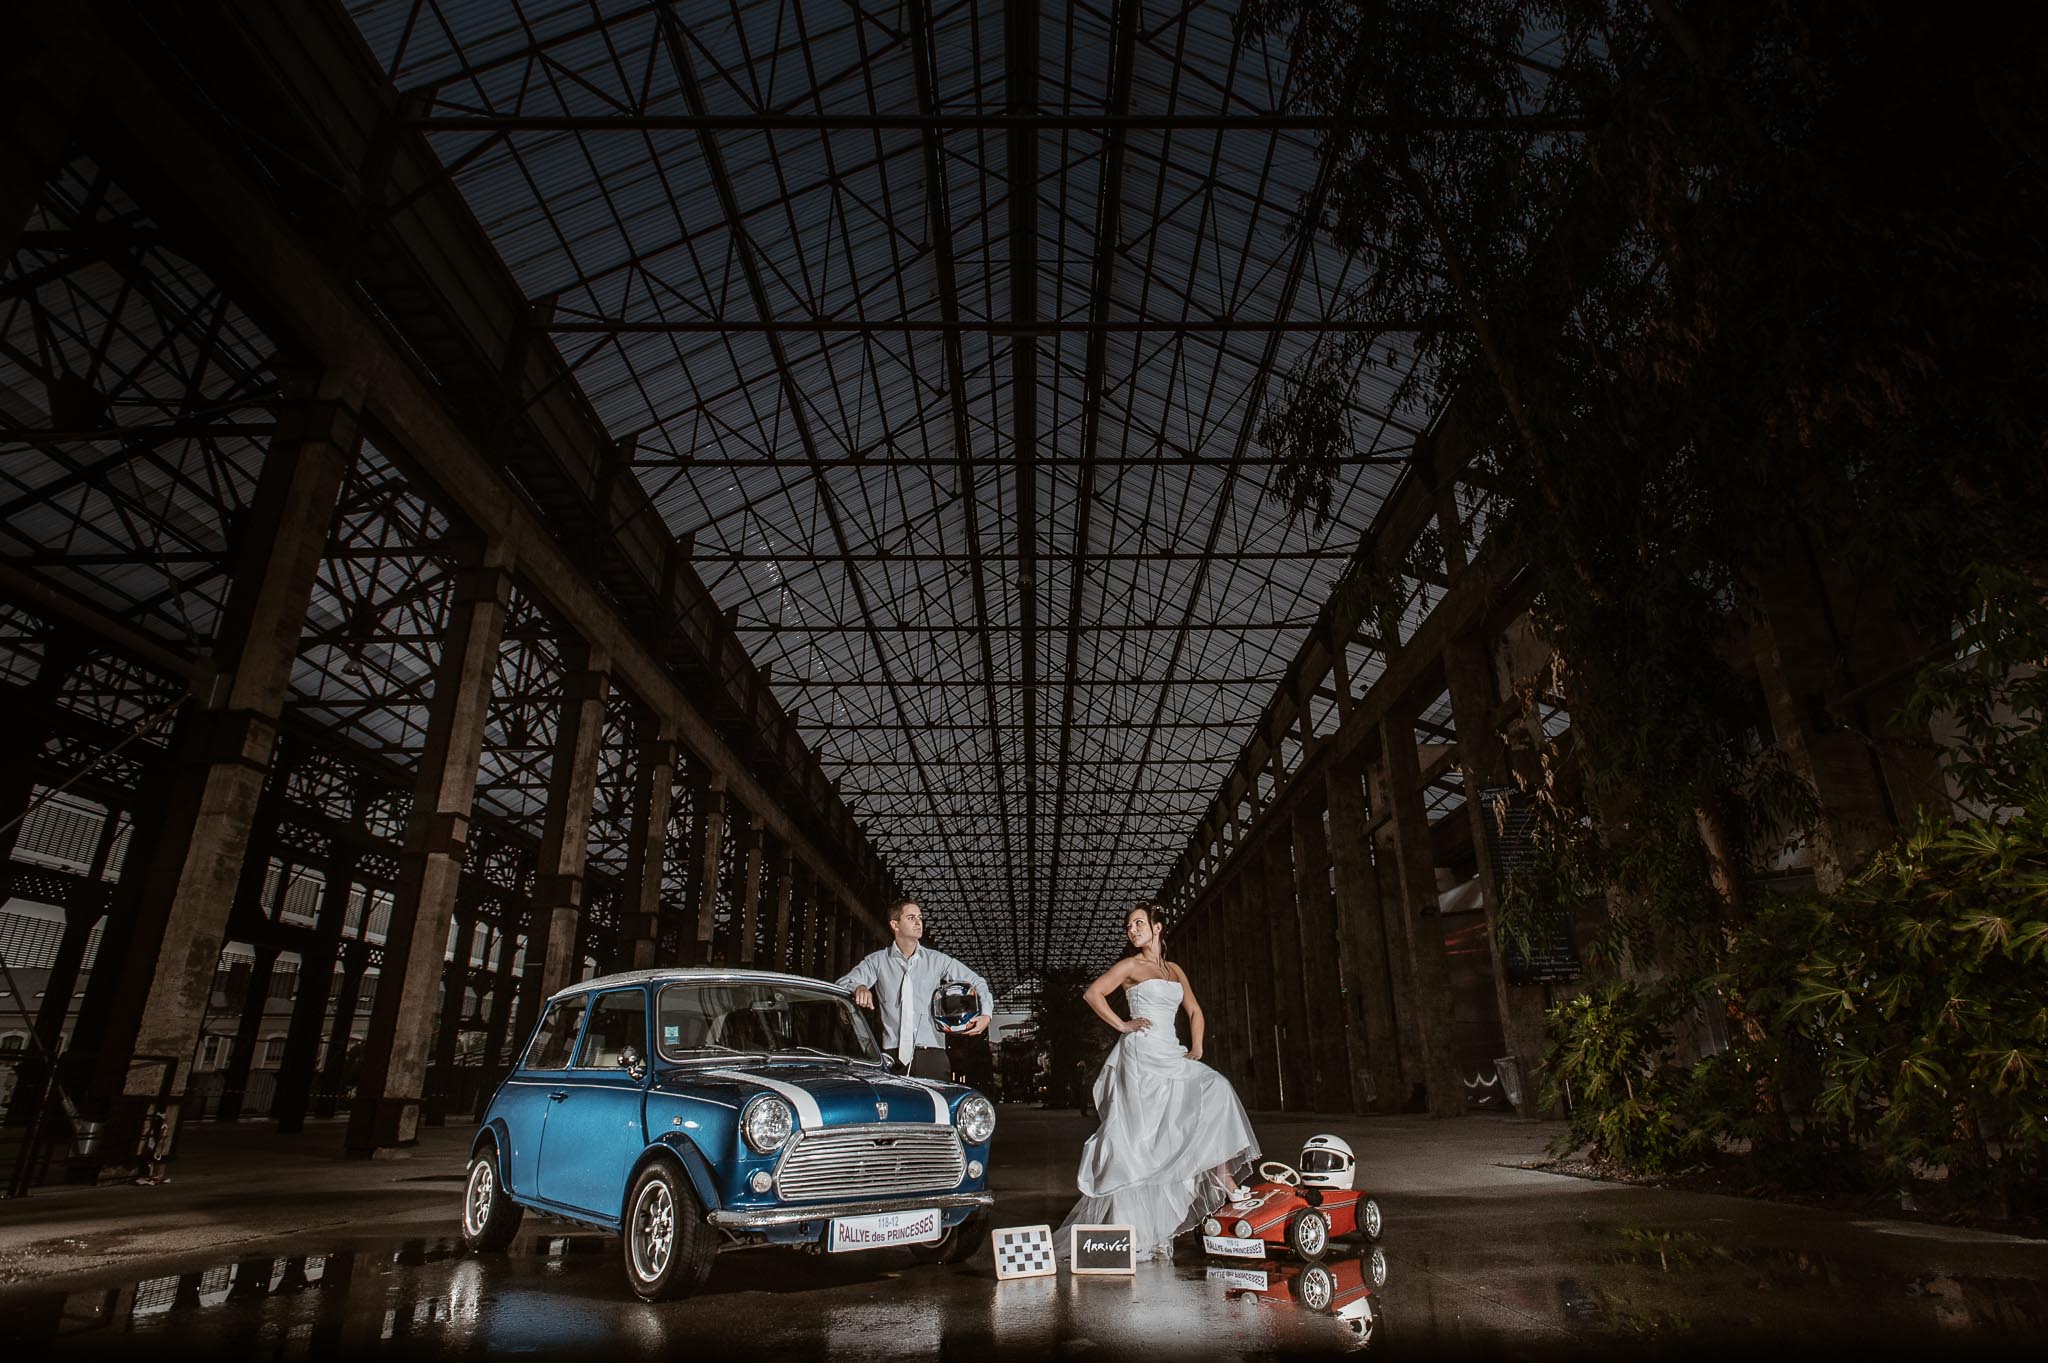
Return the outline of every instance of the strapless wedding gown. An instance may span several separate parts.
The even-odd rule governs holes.
[[[1169,1256],[1171,1239],[1196,1225],[1225,1198],[1211,1171],[1222,1165],[1238,1171],[1257,1158],[1259,1149],[1244,1109],[1224,1076],[1188,1055],[1175,1036],[1175,1019],[1184,995],[1179,982],[1164,978],[1139,981],[1126,992],[1132,1017],[1149,1019],[1150,1027],[1124,1034],[1112,1049],[1093,1087],[1101,1125],[1084,1147],[1077,1182],[1082,1195],[1055,1241],[1062,1255],[1068,1247],[1066,1227],[1075,1224],[1130,1224],[1141,1258]]]

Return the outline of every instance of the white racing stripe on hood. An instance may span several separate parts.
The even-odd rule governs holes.
[[[947,1099],[943,1092],[932,1082],[918,1077],[906,1075],[889,1075],[888,1082],[896,1083],[924,1089],[930,1097],[933,1105],[934,1113],[933,1119],[936,1124],[945,1125],[950,1123],[950,1113]]]
[[[824,1125],[822,1113],[814,1097],[801,1087],[752,1072],[722,1069],[703,1071],[708,1075],[756,1084],[769,1090],[789,1103],[796,1117],[798,1127],[806,1129],[817,1129]]]

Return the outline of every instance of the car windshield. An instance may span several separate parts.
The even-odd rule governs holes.
[[[726,1055],[807,1055],[877,1062],[883,1057],[866,1023],[845,995],[794,982],[750,980],[746,981],[686,981],[664,985],[657,1004],[657,1043],[660,1056],[673,1061]]]

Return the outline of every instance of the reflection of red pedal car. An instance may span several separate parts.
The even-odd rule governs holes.
[[[1260,1163],[1250,1199],[1226,1203],[1204,1222],[1204,1247],[1210,1254],[1263,1259],[1273,1247],[1285,1247],[1303,1259],[1321,1258],[1332,1240],[1361,1234],[1368,1242],[1379,1240],[1384,1223],[1376,1200],[1351,1187],[1356,1163],[1348,1145],[1334,1136],[1316,1136],[1304,1147],[1301,1170],[1276,1160]]]
[[[1361,1342],[1372,1342],[1381,1315],[1372,1298],[1386,1282],[1387,1266],[1384,1252],[1375,1246],[1364,1256],[1327,1262],[1269,1262],[1253,1267],[1213,1267],[1208,1270],[1209,1279],[1224,1286],[1226,1294],[1333,1316],[1346,1323]]]

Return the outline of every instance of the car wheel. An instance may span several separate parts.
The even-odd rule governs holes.
[[[1310,1263],[1294,1280],[1295,1295],[1303,1307],[1316,1312],[1328,1311],[1334,1298],[1335,1287],[1334,1276],[1328,1268],[1319,1263]]]
[[[977,1210],[959,1224],[945,1232],[939,1240],[926,1244],[911,1246],[911,1252],[918,1262],[932,1264],[956,1264],[966,1261],[979,1251],[986,1242],[989,1228],[989,1218],[986,1212]]]
[[[1375,1247],[1371,1252],[1366,1262],[1367,1277],[1374,1288],[1382,1288],[1386,1283],[1388,1271],[1387,1259],[1382,1249]]]
[[[466,1248],[476,1252],[491,1252],[505,1249],[516,1235],[524,1210],[507,1195],[498,1177],[497,1152],[494,1144],[486,1143],[471,1161],[466,1179],[462,1220],[462,1238]]]
[[[1357,1219],[1358,1227],[1368,1241],[1377,1242],[1380,1238],[1383,1228],[1383,1220],[1381,1210],[1375,1199],[1367,1198],[1359,1205]]]
[[[1305,1259],[1319,1259],[1328,1246],[1329,1226],[1327,1218],[1319,1211],[1309,1210],[1301,1213],[1288,1226],[1286,1235],[1287,1245],[1295,1254]]]
[[[705,1220],[705,1213],[682,1171],[665,1159],[658,1159],[643,1169],[628,1195],[621,1239],[626,1280],[635,1294],[646,1301],[662,1301],[685,1295],[705,1283],[715,1258],[718,1236]]]

